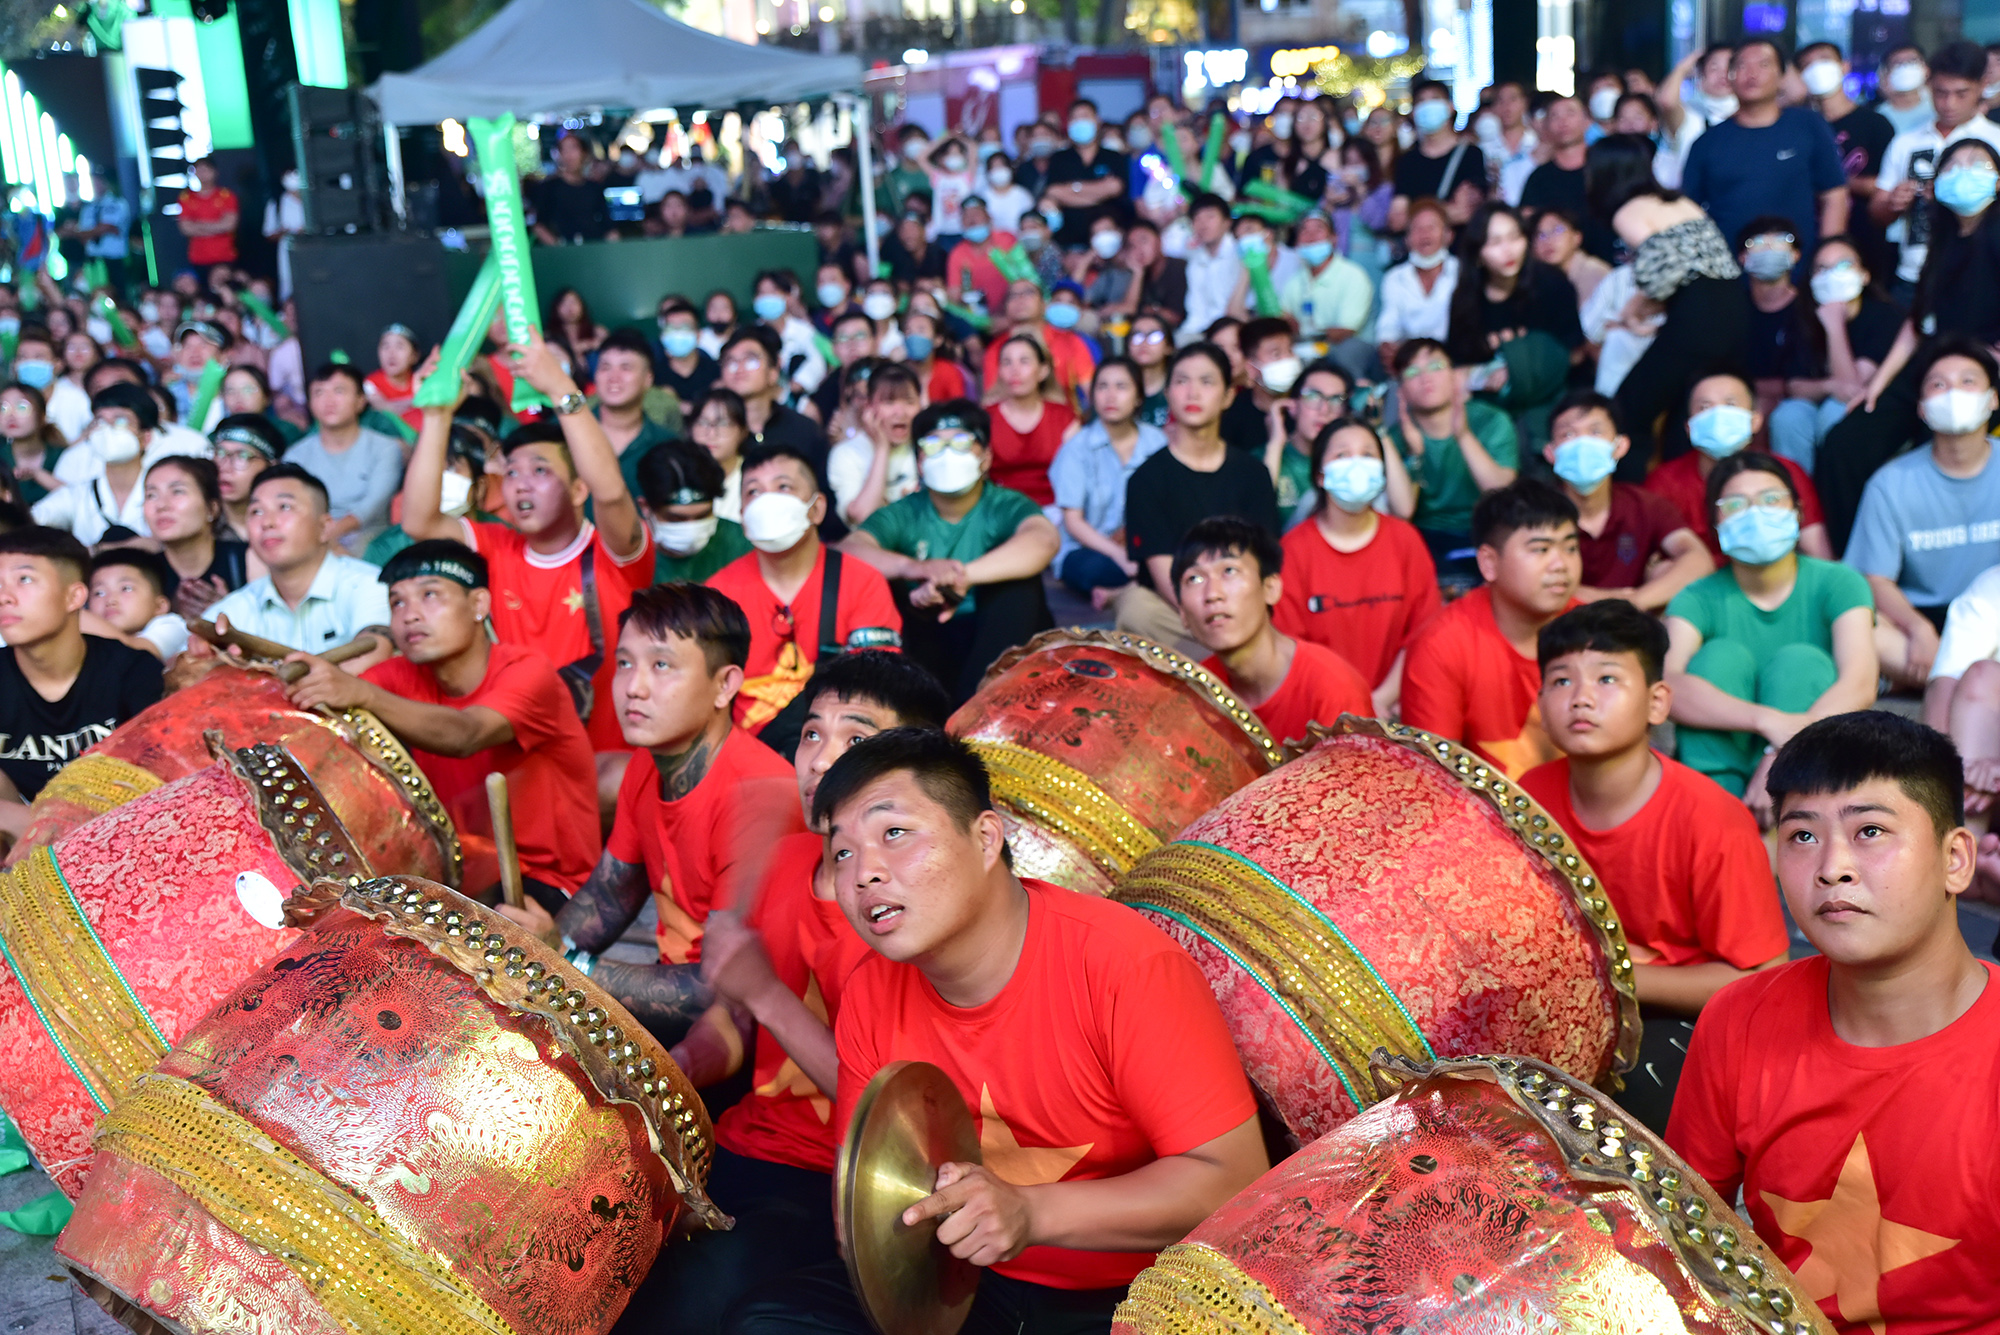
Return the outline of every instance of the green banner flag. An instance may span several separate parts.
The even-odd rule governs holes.
[[[413,402],[419,407],[449,407],[456,401],[456,392],[464,373],[476,355],[501,300],[500,269],[497,250],[489,253],[481,267],[442,344],[436,369],[417,388]]]
[[[281,341],[292,336],[287,324],[277,312],[253,293],[246,289],[238,294],[238,301],[268,328],[277,333]]]
[[[505,314],[509,341],[524,345],[539,328],[538,303],[530,253],[531,239],[525,218],[519,175],[514,156],[513,141],[514,117],[509,115],[496,118],[471,118],[468,123],[475,146],[492,239],[492,253],[499,267],[501,308]],[[548,405],[548,399],[517,375],[514,380],[511,408],[516,413]]]
[[[198,432],[205,432],[205,422],[207,414],[221,388],[229,367],[217,357],[210,360],[204,367],[195,390],[189,415],[185,425]]]

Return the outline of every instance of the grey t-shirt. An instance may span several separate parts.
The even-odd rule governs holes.
[[[1865,575],[1881,576],[1896,582],[1915,607],[1941,607],[1951,602],[1983,571],[2000,562],[2000,466],[1991,455],[1979,474],[1970,478],[1952,478],[1939,468],[1929,447],[1902,456],[1881,467],[1867,484],[1845,556],[1846,563]]]
[[[364,550],[368,541],[388,525],[391,502],[401,488],[405,460],[399,441],[364,426],[350,448],[336,453],[326,450],[317,431],[294,443],[284,455],[285,462],[294,463],[312,473],[328,488],[330,513],[337,518],[352,514],[362,526],[359,532],[343,544],[355,552]]]

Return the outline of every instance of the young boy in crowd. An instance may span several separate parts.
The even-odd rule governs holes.
[[[597,864],[601,852],[590,744],[551,663],[532,647],[490,641],[485,628],[492,604],[487,562],[461,543],[428,539],[397,552],[380,574],[390,605],[390,637],[400,655],[355,676],[317,656],[293,654],[310,669],[288,692],[300,708],[365,708],[373,713],[407,746],[459,830],[491,838],[493,829],[483,781],[490,772],[506,774],[524,887],[548,912],[556,914]]]
[[[1671,503],[1655,493],[1612,478],[1618,462],[1628,451],[1631,443],[1621,430],[1614,402],[1593,390],[1577,390],[1558,402],[1551,421],[1551,438],[1543,453],[1577,511],[1582,575],[1578,599],[1621,598],[1647,612],[1658,613],[1679,589],[1714,570],[1714,563],[1701,540]]]
[[[851,973],[835,1026],[839,1070],[836,1131],[843,1134],[869,1081],[890,1061],[925,1060],[945,1070],[980,1124],[984,1163],[943,1165],[933,1194],[903,1212],[907,1228],[935,1220],[937,1244],[984,1268],[968,1330],[1103,1331],[1135,1274],[1264,1169],[1267,1161],[1250,1092],[1213,996],[1186,954],[1135,913],[1102,899],[1015,877],[984,768],[964,743],[936,730],[898,729],[859,741],[827,772],[814,797],[813,819],[826,830],[835,892],[846,920],[872,951]],[[839,1260],[797,1272],[733,1309],[726,1327],[739,1335],[871,1330]]]
[[[837,1259],[830,1181],[838,1145],[832,1116],[838,1064],[832,1030],[849,972],[870,952],[840,913],[822,833],[803,831],[779,841],[753,906],[711,913],[704,938],[703,975],[720,999],[671,1054],[690,1079],[703,1088],[735,1072],[748,1049],[753,1067],[751,1091],[716,1120],[716,1149],[708,1180],[737,1222],[730,1232],[704,1233],[662,1253],[618,1331],[716,1331],[730,1305],[798,1268]],[[943,689],[929,673],[901,654],[863,649],[821,662],[800,695],[805,718],[794,765],[803,817],[827,771],[855,742],[893,727],[942,728],[951,707]]]
[[[819,488],[810,459],[796,447],[771,441],[747,450],[741,470],[744,531],[755,550],[713,575],[707,583],[736,603],[749,621],[751,639],[745,679],[735,698],[736,724],[756,734],[786,712],[821,659],[851,649],[900,647],[902,620],[885,577],[865,560],[850,560],[821,542],[819,529],[830,500]],[[784,751],[797,730],[795,718],[770,739]]]
[[[714,1001],[713,990],[700,978],[701,940],[710,909],[728,906],[757,883],[770,848],[801,827],[791,794],[792,772],[783,759],[732,723],[732,703],[741,684],[751,636],[743,612],[722,594],[700,585],[672,584],[641,590],[624,614],[617,644],[611,705],[634,752],[617,796],[615,823],[595,871],[553,919],[537,902],[502,911],[544,937],[558,940],[569,956],[669,1046],[678,1042]],[[598,958],[638,917],[649,894],[657,907],[659,962],[637,966]]]
[[[0,830],[16,836],[27,826],[30,803],[59,768],[161,697],[161,663],[149,654],[108,639],[84,635],[80,621],[91,592],[85,578],[90,558],[84,546],[69,533],[30,525],[0,534],[0,691]]]
[[[98,624],[86,621],[86,634],[109,634],[130,647],[146,651],[169,665],[185,650],[190,635],[185,620],[173,612],[172,602],[165,596],[166,576],[164,559],[157,553],[134,547],[112,547],[93,555],[89,568],[90,596],[86,611]]]
[[[1187,633],[1211,652],[1201,665],[1214,673],[1255,713],[1278,742],[1305,739],[1309,723],[1333,724],[1344,712],[1371,718],[1374,709],[1367,681],[1334,650],[1281,633],[1272,622],[1272,612],[1283,596],[1283,549],[1265,529],[1240,519],[1222,517],[1200,521],[1188,532],[1175,555],[1172,569]]]
[[[924,490],[872,512],[842,545],[844,550],[891,580],[907,651],[943,681],[958,703],[969,697],[993,659],[1052,624],[1040,578],[1060,545],[1053,525],[1030,498],[990,481],[989,418],[984,409],[964,399],[927,407],[913,422]]]
[[[1624,600],[1606,599],[1574,608],[1542,628],[1537,645],[1543,682],[1538,707],[1560,757],[1521,776],[1520,787],[1548,809],[1601,879],[1631,946],[1644,1027],[1640,1060],[1618,1102],[1654,1130],[1664,1131],[1694,1017],[1721,987],[1753,971],[1784,963],[1788,937],[1761,836],[1747,809],[1713,781],[1652,750],[1649,730],[1668,718],[1672,690],[1662,678],[1669,638],[1660,622]]]
[[[1472,515],[1479,571],[1487,583],[1448,606],[1414,637],[1407,652],[1402,694],[1402,722],[1465,743],[1514,778],[1559,754],[1549,738],[1538,702],[1542,678],[1536,654],[1540,630],[1572,605],[1581,574],[1576,508],[1565,495],[1534,479],[1521,479],[1482,498]]]
[[[2000,1228],[1990,1189],[2000,1170],[2000,968],[1976,959],[1961,934],[1957,906],[1974,875],[1973,837],[1962,822],[1962,765],[1947,738],[1886,711],[1860,711],[1813,722],[1785,744],[1770,769],[1770,797],[1778,818],[1777,874],[1788,908],[1817,954],[1730,985],[1712,1000],[1697,1023],[1666,1139],[1728,1201],[1741,1195],[1756,1230],[1840,1331],[1982,1331],[2000,1328],[2000,1286],[1992,1281]]]

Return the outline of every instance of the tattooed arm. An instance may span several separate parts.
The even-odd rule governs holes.
[[[562,950],[564,937],[582,949],[596,954],[617,941],[642,910],[647,894],[644,865],[624,862],[604,852],[591,875],[554,919],[533,898],[516,908],[500,903],[495,910]]]
[[[701,965],[631,964],[602,960],[595,964],[590,977],[633,1013],[664,1045],[671,1046],[681,1041],[695,1022],[715,1003],[715,992],[701,980]]]

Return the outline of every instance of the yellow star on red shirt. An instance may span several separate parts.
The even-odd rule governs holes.
[[[1767,1191],[1760,1193],[1782,1231],[1811,1245],[1811,1255],[1795,1270],[1802,1287],[1814,1302],[1834,1295],[1842,1320],[1867,1324],[1876,1335],[1887,1335],[1889,1324],[1879,1308],[1878,1289],[1883,1275],[1953,1248],[1960,1242],[1884,1218],[1865,1138],[1858,1134],[1840,1170],[1830,1198],[1796,1203]]]
[[[583,595],[580,589],[573,589],[564,595],[563,603],[566,609],[573,613],[581,613],[584,605]]]
[[[1090,1151],[1095,1142],[1069,1148],[1021,1146],[1012,1129],[996,1109],[988,1086],[982,1084],[980,1106],[982,1163],[998,1177],[1016,1186],[1041,1185],[1058,1181]]]

